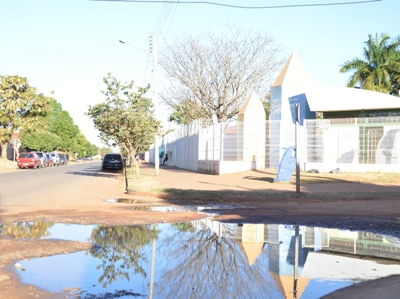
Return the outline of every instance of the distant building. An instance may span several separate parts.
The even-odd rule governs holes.
[[[400,172],[400,98],[382,93],[354,88],[325,86],[316,86],[296,52],[293,52],[271,87],[271,100],[269,118],[266,113],[262,102],[256,93],[251,94],[237,115],[237,120],[204,127],[200,119],[166,134],[160,141],[160,147],[168,152],[168,165],[195,171],[219,175],[250,170],[277,169],[286,150],[291,149],[295,146],[295,134],[296,106],[299,107],[299,143],[295,153],[299,156],[300,168],[305,171],[316,168],[323,173],[338,169],[347,172]],[[145,160],[154,163],[155,152],[153,146]]]
[[[270,157],[265,166],[275,168],[286,149],[294,145],[296,104],[300,104],[300,126],[304,126],[304,120],[324,119],[329,120],[365,118],[377,118],[372,121],[360,120],[358,124],[349,129],[335,129],[329,133],[315,132],[315,143],[321,142],[321,150],[304,143],[305,154],[309,158],[312,152],[320,150],[325,151],[321,154],[316,154],[315,162],[321,162],[375,164],[399,164],[398,157],[400,153],[400,106],[400,98],[378,92],[353,88],[315,85],[296,52],[293,52],[273,84],[271,88],[271,101],[270,122],[266,130],[268,135],[266,156]],[[341,144],[333,146],[326,140],[334,138],[341,138]],[[333,124],[344,127],[344,123],[331,121],[323,130],[327,131]],[[331,153],[326,151],[334,147],[341,147],[338,153]],[[389,121],[386,117],[393,117]],[[388,148],[391,152],[387,153]],[[385,154],[382,150],[386,150]]]

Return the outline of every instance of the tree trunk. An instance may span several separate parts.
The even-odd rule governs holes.
[[[0,158],[3,160],[7,160],[7,150],[8,144],[7,142],[5,143],[1,143],[1,154]]]
[[[131,148],[129,148],[128,153],[131,160],[131,168],[132,168],[134,164],[134,166],[136,174],[136,177],[139,178],[140,176],[139,164],[137,160],[136,159],[136,150]]]
[[[140,176],[139,164],[137,160],[136,159],[135,157],[134,160],[136,172],[136,175],[138,179]]]

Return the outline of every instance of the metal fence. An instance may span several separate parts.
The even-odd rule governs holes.
[[[399,164],[400,146],[400,117],[379,117],[375,118],[352,118],[342,119],[308,120],[305,121],[305,131],[306,151],[305,160],[309,162],[357,163],[362,164]]]
[[[240,134],[241,130],[241,123],[236,121],[229,122],[225,122],[216,124],[202,129],[199,133],[199,160],[210,161],[239,161],[243,159],[243,134]]]
[[[308,162],[323,163],[384,164],[400,164],[400,117],[377,117],[375,118],[356,118],[313,120],[305,120],[299,131],[300,140],[299,151],[301,165]],[[198,161],[243,161],[244,137],[243,122],[236,121],[232,122],[220,123],[204,128],[199,120],[164,136],[160,144],[169,154],[169,162],[173,165],[186,169],[196,170]],[[269,120],[265,122],[265,135],[256,138],[265,138],[265,168],[275,169],[279,167],[280,159],[285,149],[294,145],[295,127],[291,126],[283,128],[281,121]]]

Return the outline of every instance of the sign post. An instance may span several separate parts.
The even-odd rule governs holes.
[[[295,133],[295,146],[296,152],[295,150],[296,160],[296,193],[300,194],[300,163],[299,144],[299,132],[300,112],[300,104],[296,104],[296,114]]]

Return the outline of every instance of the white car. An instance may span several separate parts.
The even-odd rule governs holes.
[[[54,166],[60,166],[60,159],[58,154],[56,153],[50,153],[53,163]]]
[[[40,168],[44,168],[47,167],[47,159],[45,153],[41,151],[34,151],[39,158],[40,158],[41,162]]]

